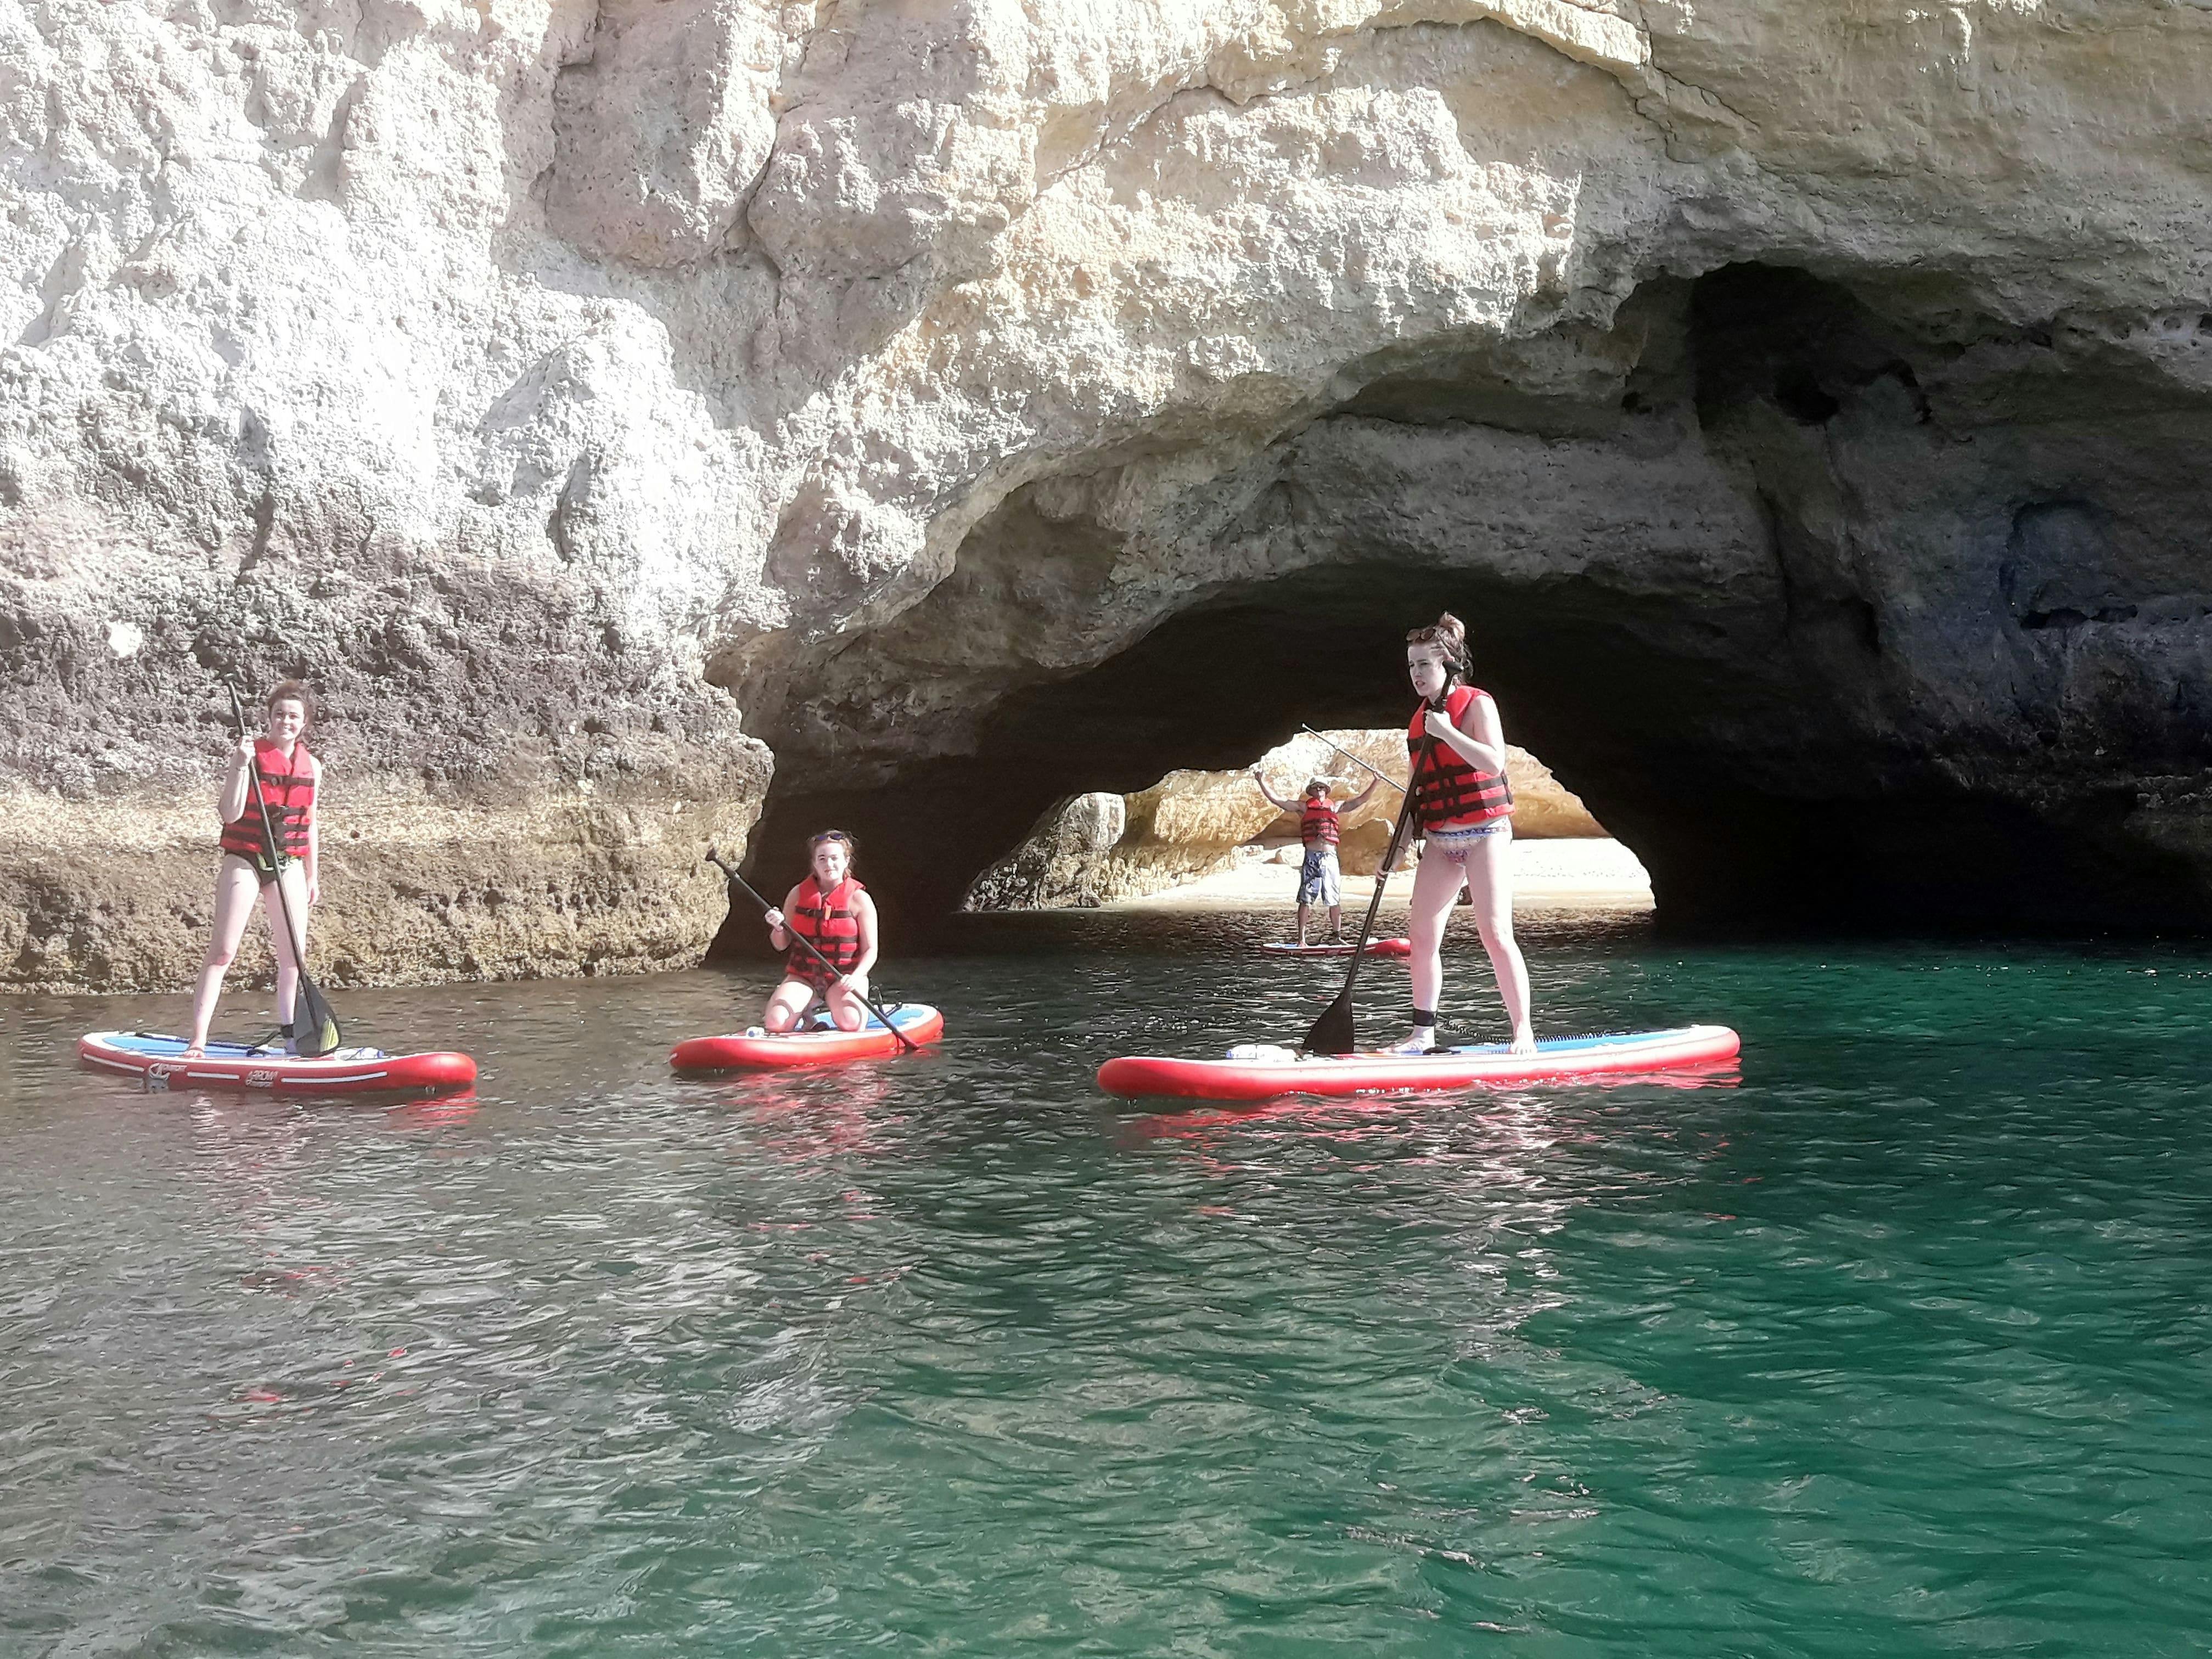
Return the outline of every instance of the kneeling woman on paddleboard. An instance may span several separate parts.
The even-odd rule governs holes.
[[[1463,623],[1446,612],[1436,624],[1409,632],[1407,657],[1410,679],[1422,702],[1409,723],[1412,803],[1424,842],[1411,899],[1413,1032],[1396,1052],[1421,1053],[1432,1049],[1442,975],[1440,948],[1444,925],[1464,884],[1512,1027],[1511,1053],[1534,1053],[1527,969],[1513,934],[1510,858],[1512,798],[1506,777],[1506,747],[1495,704],[1487,693],[1463,684],[1468,667]]]
[[[195,991],[187,1057],[202,1056],[228,968],[234,959],[258,896],[268,919],[276,963],[276,1021],[291,1039],[294,1005],[310,908],[319,899],[318,820],[314,805],[323,769],[301,739],[313,714],[312,694],[303,683],[286,679],[272,689],[264,702],[265,734],[240,737],[219,793],[218,809],[222,819],[211,940]],[[278,856],[272,868],[268,848],[272,834]],[[283,901],[271,889],[283,883]]]
[[[818,998],[840,1030],[859,1031],[867,1017],[868,975],[878,956],[877,913],[872,898],[850,872],[855,843],[845,832],[832,830],[816,834],[810,842],[811,875],[791,889],[782,908],[765,912],[773,946],[787,951],[785,976],[769,1000],[762,1023],[769,1032],[782,1033],[796,1028]],[[799,940],[801,937],[839,970],[834,975]]]

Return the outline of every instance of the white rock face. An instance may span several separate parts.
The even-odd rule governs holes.
[[[699,832],[740,835],[761,805],[770,743],[793,786],[890,777],[917,758],[976,753],[981,718],[1012,693],[1090,668],[1213,595],[1357,559],[1732,599],[1802,622],[1808,593],[1863,590],[1903,680],[1843,698],[1833,742],[2047,813],[2009,759],[2055,725],[2087,790],[2141,795],[2122,842],[2212,860],[2185,755],[2211,718],[2163,713],[2200,664],[2184,611],[2212,582],[2179,538],[2199,505],[2173,463],[2197,448],[2212,386],[2210,12],[2137,0],[1989,0],[1875,14],[1844,0],[1137,0],[915,6],[887,0],[16,0],[0,12],[0,770],[18,827],[66,799],[88,827],[211,788],[221,747],[210,677],[307,671],[332,691],[331,763],[370,792],[413,792],[465,865],[465,813],[573,799],[696,803]],[[1670,284],[1751,260],[1812,272],[1913,336],[1905,377],[1853,381],[1820,448],[1715,441],[1708,376],[1667,364],[1702,323]],[[62,871],[39,887],[0,877],[0,978],[101,983],[167,979],[177,909],[116,927]],[[702,897],[647,951],[571,943],[574,886],[534,896],[532,870],[567,860],[548,830],[517,828],[497,972],[681,958],[712,925]],[[1698,728],[1714,768],[1802,794],[1802,734],[1753,719]],[[608,820],[605,905],[664,909],[693,878]],[[2085,501],[2091,553],[2013,515],[2043,498]],[[1960,598],[2005,556],[2056,596],[2005,600]],[[362,957],[364,977],[470,972],[465,939],[442,957]],[[179,830],[161,857],[179,895],[204,881],[203,845]],[[1624,421],[1624,400],[1672,374],[1675,401]],[[2105,635],[2005,633],[2064,612]],[[2033,434],[2080,419],[2114,454]],[[364,903],[435,908],[380,876]],[[2108,574],[2063,604],[2079,563]]]

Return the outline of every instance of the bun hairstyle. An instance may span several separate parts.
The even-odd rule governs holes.
[[[1455,617],[1448,611],[1441,614],[1436,623],[1410,630],[1407,636],[1408,645],[1430,645],[1437,647],[1443,654],[1450,678],[1464,678],[1470,667],[1466,642],[1466,626]]]
[[[281,681],[272,687],[264,699],[264,714],[271,712],[277,702],[283,701],[297,701],[301,706],[304,718],[303,724],[312,725],[315,714],[314,697],[310,689],[303,681],[288,678]]]

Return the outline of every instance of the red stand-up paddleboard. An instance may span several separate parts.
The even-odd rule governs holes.
[[[468,1086],[477,1079],[477,1063],[465,1053],[433,1052],[392,1055],[370,1048],[345,1048],[311,1059],[234,1043],[210,1042],[204,1056],[185,1059],[185,1040],[175,1036],[109,1030],[88,1034],[78,1042],[79,1060],[88,1066],[131,1077],[149,1090],[202,1089],[259,1091],[291,1094],[393,1092],[419,1094],[448,1093]]]
[[[744,1033],[696,1038],[679,1044],[671,1054],[671,1066],[680,1071],[707,1071],[754,1067],[784,1067],[833,1063],[904,1053],[903,1044],[879,1021],[872,1016],[858,1031],[846,1032],[816,1024],[795,1032],[772,1035],[757,1028]],[[925,1004],[895,1004],[887,1009],[898,1032],[915,1044],[934,1042],[943,1036],[944,1020],[939,1011]]]
[[[1289,942],[1268,942],[1261,946],[1262,951],[1271,954],[1300,958],[1313,957],[1346,958],[1352,955],[1353,947],[1350,943],[1298,945]],[[1363,954],[1368,957],[1410,957],[1412,951],[1411,939],[1401,937],[1370,940]]]
[[[1255,1102],[1288,1095],[1344,1096],[1695,1070],[1722,1066],[1738,1055],[1738,1034],[1724,1026],[1697,1025],[1656,1032],[1554,1038],[1540,1041],[1534,1056],[1513,1056],[1504,1043],[1444,1049],[1421,1055],[1361,1053],[1341,1056],[1302,1056],[1291,1049],[1254,1044],[1219,1060],[1140,1056],[1111,1059],[1099,1070],[1097,1082],[1105,1091],[1127,1098],[1161,1097]]]

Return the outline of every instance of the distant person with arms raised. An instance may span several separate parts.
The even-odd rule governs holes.
[[[1310,909],[1316,903],[1327,907],[1329,927],[1328,944],[1341,944],[1341,874],[1339,854],[1342,816],[1364,805],[1378,786],[1373,781],[1340,806],[1332,800],[1328,781],[1316,777],[1306,784],[1302,802],[1295,803],[1273,796],[1258,767],[1251,774],[1262,795],[1280,811],[1300,813],[1300,836],[1304,849],[1297,897],[1297,945],[1307,945]]]

